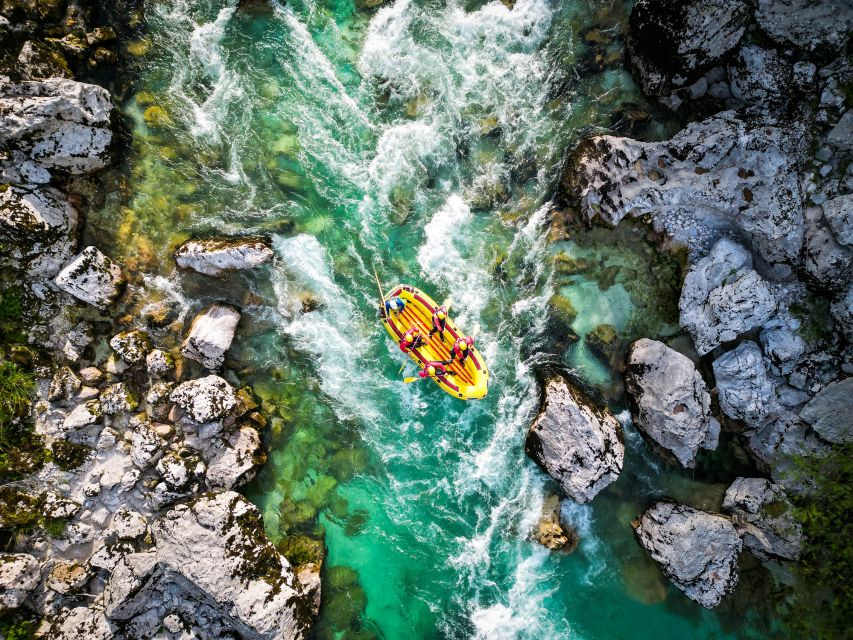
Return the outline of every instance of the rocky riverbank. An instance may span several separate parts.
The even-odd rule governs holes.
[[[3,345],[3,357],[33,382],[36,398],[31,412],[21,411],[5,428],[0,506],[0,610],[20,610],[39,636],[57,639],[219,637],[236,632],[245,638],[304,638],[320,605],[319,564],[293,567],[266,538],[258,509],[232,490],[249,482],[266,459],[261,440],[268,421],[254,396],[222,363],[240,324],[241,312],[233,306],[216,304],[189,318],[186,310],[155,303],[139,308],[145,286],[134,269],[81,240],[91,237],[86,215],[122,178],[113,168],[122,155],[123,128],[110,92],[127,88],[122,62],[139,44],[142,7],[130,2],[106,9],[95,3],[57,1],[29,3],[4,2],[0,11],[0,46],[3,52],[0,86],[0,173],[0,234],[3,244],[3,300],[17,302],[19,336]],[[273,255],[262,239],[222,238],[186,243],[175,256],[178,265],[207,278],[260,266]]]
[[[715,607],[738,582],[737,559],[743,548],[767,564],[795,561],[803,541],[787,495],[808,495],[811,480],[795,473],[797,459],[823,455],[853,439],[851,423],[853,288],[853,212],[853,104],[850,92],[853,74],[848,48],[853,8],[846,2],[712,2],[639,0],[631,12],[626,39],[630,68],[647,96],[691,122],[671,139],[655,142],[605,135],[592,136],[581,142],[568,160],[561,193],[567,208],[555,214],[561,234],[566,219],[613,227],[628,217],[646,222],[662,235],[665,248],[685,247],[689,258],[679,301],[680,326],[692,345],[641,339],[628,348],[625,381],[634,425],[670,463],[692,467],[703,449],[717,449],[721,425],[747,449],[765,478],[731,478],[721,515],[670,502],[656,502],[633,523],[638,541],[677,588],[705,607]],[[618,473],[587,437],[577,442],[578,419],[565,410],[555,419],[555,406],[565,405],[562,381],[548,381],[542,411],[529,430],[528,451],[578,503],[592,498],[566,483],[566,471],[578,467],[572,478]],[[585,399],[575,413],[602,413],[593,400]],[[552,432],[545,446],[541,444],[543,424]]]

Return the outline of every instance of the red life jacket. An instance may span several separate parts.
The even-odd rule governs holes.
[[[452,348],[455,355],[458,358],[463,362],[468,356],[473,345],[473,340],[469,337],[462,337],[455,341]],[[464,351],[460,348],[460,344],[464,342],[469,346]]]
[[[441,377],[445,376],[447,372],[446,367],[442,363],[438,362],[429,362],[419,374],[421,378],[431,377],[427,370],[431,366],[435,368],[435,377]]]
[[[432,320],[433,326],[436,330],[440,331],[444,331],[446,326],[447,318],[447,312],[445,308],[441,307],[435,311],[432,316]],[[442,320],[439,320],[437,314],[439,310],[444,311],[446,317]]]

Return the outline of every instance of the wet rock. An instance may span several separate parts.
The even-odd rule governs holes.
[[[673,89],[690,84],[737,46],[752,15],[751,5],[744,0],[639,0],[632,9],[629,20],[629,30],[626,44],[632,68],[646,95],[661,95]]]
[[[831,229],[838,243],[847,246],[853,246],[853,194],[839,196],[826,201],[823,205],[824,218]]]
[[[817,394],[800,412],[800,417],[812,426],[815,432],[825,440],[832,443],[845,443],[853,441],[853,376],[828,385]]]
[[[201,240],[190,240],[179,247],[175,254],[175,260],[179,267],[193,270],[199,273],[212,276],[222,276],[230,272],[255,268],[271,260],[274,254],[272,250],[263,240],[255,238],[236,239],[220,238]]]
[[[26,42],[22,48],[17,59],[18,65],[25,77],[32,80],[41,80],[62,78],[73,79],[74,75],[62,53],[54,48],[47,45],[43,42],[30,40]]]
[[[738,582],[737,560],[742,548],[742,542],[731,522],[724,517],[668,502],[657,502],[634,523],[635,533],[640,544],[660,566],[665,576],[690,598],[706,608],[712,608],[719,604],[724,595],[732,591]]]
[[[821,51],[829,53],[836,53],[844,47],[853,29],[853,13],[848,2],[844,0],[758,0],[755,18],[760,27],[775,41],[784,45],[794,45],[810,52]]]
[[[760,338],[764,352],[769,360],[774,373],[784,375],[792,372],[799,358],[804,352],[807,346],[805,340],[798,335],[785,328],[775,328],[762,331]]]
[[[153,528],[159,562],[165,569],[181,576],[212,601],[221,612],[230,618],[234,630],[245,638],[263,640],[278,638],[301,639],[307,635],[309,622],[308,609],[290,565],[275,549],[265,535],[261,518],[256,508],[243,497],[233,491],[216,494],[206,494],[186,505],[180,505],[155,522]]]
[[[0,610],[8,610],[18,608],[35,589],[40,581],[40,565],[36,558],[28,554],[0,553]]]
[[[146,364],[149,375],[154,379],[160,379],[170,377],[174,374],[175,368],[175,364],[174,357],[170,354],[159,349],[153,349],[146,357]]]
[[[621,427],[617,420],[604,408],[597,407],[577,389],[571,386],[563,378],[552,378],[546,382],[544,401],[539,414],[531,426],[526,440],[526,451],[531,458],[560,484],[563,489],[574,500],[580,503],[589,502],[603,489],[617,479],[623,464],[624,448],[621,438]]]
[[[614,227],[622,218],[649,216],[657,230],[688,246],[693,257],[704,255],[714,242],[727,232],[747,238],[752,249],[770,264],[799,264],[804,231],[803,194],[801,190],[798,167],[802,154],[802,125],[752,127],[729,111],[690,125],[668,141],[649,143],[609,136],[596,136],[585,141],[573,155],[562,182],[564,189],[577,204],[586,219],[598,218]]]
[[[44,81],[0,85],[0,138],[5,139],[8,147],[26,153],[32,161],[47,169],[58,169],[75,174],[85,174],[103,169],[111,163],[110,150],[112,139],[111,118],[113,106],[109,93],[101,87],[65,79],[52,78]]]
[[[793,508],[781,487],[764,478],[748,478],[738,477],[727,490],[723,504],[723,510],[732,515],[735,528],[741,536],[747,549],[757,557],[763,560],[796,560],[799,556],[802,543],[802,528],[793,516]]]
[[[849,282],[853,260],[853,252],[837,243],[834,237],[829,230],[822,226],[810,225],[807,231],[803,249],[805,270],[817,287],[830,291],[835,291],[845,286]]]
[[[138,330],[133,330],[116,334],[110,341],[110,346],[127,364],[134,364],[139,362],[146,358],[146,354],[150,348],[150,341],[148,335],[142,331]]]
[[[243,485],[252,480],[260,467],[266,459],[264,455],[260,436],[256,430],[247,426],[243,426],[223,440],[216,448],[216,452],[213,458],[209,461],[206,478],[208,486],[228,489],[232,489]]]
[[[598,326],[592,331],[588,332],[585,338],[588,345],[608,362],[612,361],[616,356],[619,350],[619,338],[617,330],[613,325],[607,324],[603,324]]]
[[[73,255],[76,247],[79,218],[77,210],[56,190],[39,188],[32,186],[6,186],[0,186],[0,240],[5,248],[0,262],[18,270],[23,270],[31,277],[53,277]]]
[[[55,277],[55,281],[58,287],[81,301],[105,310],[121,293],[125,284],[125,280],[120,267],[108,257],[95,248],[90,246],[85,249]]]
[[[189,333],[181,348],[182,355],[200,363],[207,369],[216,370],[222,365],[226,351],[230,348],[241,314],[237,309],[229,305],[215,304],[200,314],[194,319]]]
[[[751,341],[744,341],[735,349],[724,354],[713,362],[713,368],[716,380],[721,410],[731,418],[742,421],[751,426],[759,426],[770,412],[774,411],[774,385],[767,375],[761,351],[757,344]]]
[[[560,551],[571,554],[578,546],[580,540],[576,531],[562,522],[560,515],[560,501],[558,496],[550,495],[545,498],[542,507],[542,514],[538,523],[532,533],[533,539],[551,551]]]
[[[627,391],[631,402],[632,416],[636,425],[657,444],[671,452],[684,467],[694,467],[697,451],[701,448],[713,450],[717,448],[720,426],[711,414],[711,400],[706,384],[690,359],[659,342],[647,339],[641,339],[631,345],[625,378]]]
[[[237,404],[237,398],[235,390],[227,381],[216,375],[210,375],[206,377],[186,382],[176,387],[169,398],[183,409],[194,422],[202,424],[210,422],[225,417]]]
[[[710,253],[695,264],[686,275],[679,302],[680,321],[693,337],[697,352],[702,356],[723,342],[734,340],[740,335],[766,322],[776,310],[776,301],[769,287],[759,275],[751,269],[751,256],[742,246],[724,238],[715,244]]]

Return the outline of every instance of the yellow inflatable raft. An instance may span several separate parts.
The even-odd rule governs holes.
[[[430,337],[429,332],[432,327],[432,316],[438,306],[432,298],[419,289],[409,286],[397,285],[390,290],[384,300],[398,296],[406,302],[405,307],[401,313],[389,312],[383,320],[383,324],[391,337],[397,345],[405,332],[412,327],[418,327],[427,344],[408,352],[409,357],[422,369],[428,362],[445,361],[450,358],[450,350],[455,340],[464,335],[448,315],[443,338],[437,333]],[[487,394],[489,373],[485,361],[476,347],[472,347],[470,355],[462,365],[456,360],[446,368],[452,374],[442,378],[433,378],[434,382],[451,395],[464,400],[484,398]]]

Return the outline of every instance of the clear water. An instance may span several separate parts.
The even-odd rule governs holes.
[[[114,247],[148,284],[142,305],[161,298],[197,307],[214,298],[237,302],[246,313],[228,365],[252,383],[270,417],[270,461],[247,492],[263,511],[268,533],[297,559],[307,539],[325,537],[325,598],[317,638],[763,638],[767,623],[768,577],[749,562],[743,588],[717,612],[704,611],[667,584],[633,539],[630,523],[654,498],[666,495],[711,508],[735,472],[728,450],[703,458],[696,474],[666,465],[630,425],[619,399],[619,375],[589,349],[582,337],[601,323],[614,324],[623,339],[672,334],[673,266],[657,258],[640,233],[597,230],[549,243],[548,211],[564,154],[584,133],[609,124],[615,107],[640,100],[626,72],[591,63],[618,50],[618,42],[593,50],[583,31],[596,24],[611,34],[627,14],[621,2],[520,0],[510,9],[500,3],[399,0],[374,12],[359,11],[350,0],[299,0],[237,9],[237,0],[167,0],[149,5],[148,53],[140,60],[140,90],[124,107],[135,128],[126,193],[95,222],[106,227],[114,219]],[[583,339],[567,351],[564,362],[585,382],[600,389],[626,424],[626,468],[620,479],[590,505],[567,507],[583,541],[572,555],[550,554],[529,539],[546,493],[557,489],[523,453],[524,438],[539,401],[532,354],[544,339],[549,298],[556,292],[568,297],[579,314],[572,327]],[[450,297],[461,327],[480,327],[479,344],[493,371],[491,392],[485,402],[462,404],[427,384],[401,384],[400,355],[376,323],[374,264],[384,283],[415,282],[439,299]],[[169,253],[190,234],[263,232],[272,238],[277,257],[270,270],[217,283],[175,272]],[[561,251],[589,262],[583,272],[569,277],[555,273],[553,256]]]

